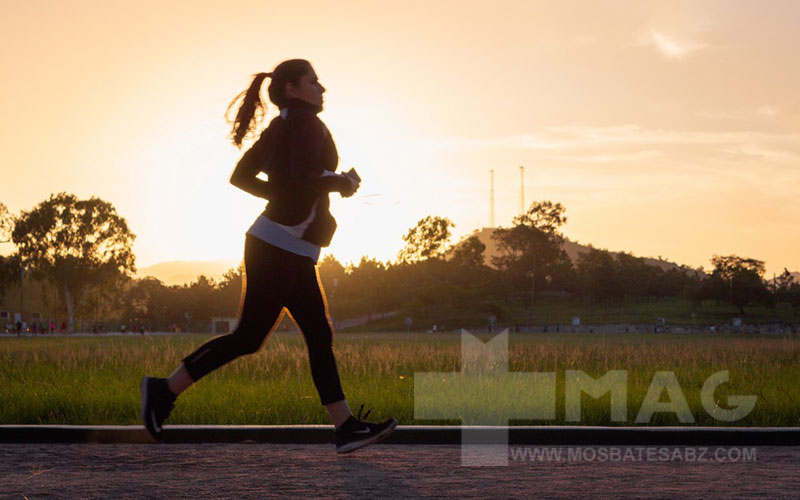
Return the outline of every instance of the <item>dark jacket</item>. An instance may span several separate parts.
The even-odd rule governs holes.
[[[273,119],[253,146],[244,153],[231,176],[231,183],[250,193],[269,200],[263,214],[276,223],[292,226],[299,224],[308,218],[316,201],[316,213],[314,219],[303,235],[303,239],[320,246],[328,246],[336,229],[336,222],[329,210],[329,193],[350,190],[350,180],[341,176],[321,176],[324,171],[334,172],[338,164],[338,155],[335,144],[327,128],[317,116],[321,108],[297,99],[291,99],[288,104],[285,118],[279,116]],[[263,181],[255,177],[261,172],[268,174],[268,181]]]

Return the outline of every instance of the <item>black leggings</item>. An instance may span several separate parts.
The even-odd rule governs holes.
[[[319,282],[313,261],[309,258],[280,249],[248,234],[245,241],[245,293],[239,323],[233,332],[210,340],[184,359],[183,363],[192,379],[196,381],[210,372],[240,356],[258,351],[263,342],[280,317],[284,306],[288,309],[304,336],[308,348],[312,377],[323,405],[339,401],[344,399],[332,347],[333,332],[326,311],[324,293]]]

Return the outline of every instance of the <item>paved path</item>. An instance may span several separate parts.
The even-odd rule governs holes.
[[[133,444],[0,444],[0,498],[26,499],[55,498],[90,498],[139,499],[162,498],[301,498],[318,497],[366,500],[372,498],[669,498],[796,498],[800,483],[800,447],[756,447],[754,460],[703,462],[687,460],[689,447],[617,448],[629,458],[621,461],[601,460],[602,447],[579,447],[583,460],[558,460],[553,452],[567,448],[527,448],[552,453],[548,459],[515,459],[504,467],[462,467],[459,445],[377,445],[349,455],[336,456],[332,445],[210,444],[137,445]],[[742,448],[707,448],[705,458],[741,456]],[[636,461],[636,454],[650,451],[660,459]],[[699,454],[703,448],[690,448]]]

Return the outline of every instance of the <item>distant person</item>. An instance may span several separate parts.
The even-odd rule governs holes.
[[[233,124],[232,138],[235,145],[240,147],[244,138],[254,130],[264,110],[260,90],[265,79],[270,78],[268,97],[281,110],[252,147],[244,153],[235,168],[230,180],[233,185],[270,203],[247,231],[244,244],[245,286],[238,326],[233,332],[212,339],[184,358],[181,364],[168,379],[145,376],[142,381],[142,420],[153,439],[161,438],[163,423],[173,407],[176,397],[197,380],[240,356],[256,352],[270,332],[280,323],[284,308],[288,309],[304,336],[307,345],[312,377],[322,403],[326,408],[335,427],[334,435],[337,452],[346,453],[383,439],[398,425],[395,418],[374,424],[353,416],[343,392],[332,347],[333,333],[315,266],[322,247],[328,247],[337,225],[329,210],[329,194],[335,192],[346,198],[357,192],[360,180],[353,170],[345,174],[337,174],[338,152],[327,127],[316,115],[322,110],[324,89],[309,61],[295,59],[282,62],[270,73],[258,73],[247,90],[231,103],[229,110],[241,99]],[[269,175],[266,182],[256,177],[261,171]]]
[[[67,331],[67,327],[66,323],[62,321],[61,325],[60,330],[61,333],[65,333]]]
[[[56,328],[55,322],[51,320],[49,326],[51,335],[55,333],[55,326]]]
[[[15,325],[17,336],[20,336],[22,331],[22,326],[23,326],[21,321],[17,321]]]

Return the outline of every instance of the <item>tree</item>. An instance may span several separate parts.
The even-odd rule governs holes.
[[[473,270],[484,267],[484,253],[486,246],[475,236],[471,236],[460,243],[452,250],[450,261],[456,268],[461,268]]]
[[[347,299],[345,282],[346,274],[345,268],[332,254],[328,254],[318,263],[318,274],[327,298],[328,310],[329,314],[334,322],[343,319],[341,313],[347,313],[347,307],[340,307],[340,289],[345,291],[344,299]]]
[[[510,228],[498,228],[491,237],[497,242],[501,254],[492,258],[493,265],[505,272],[517,290],[528,290],[533,283],[535,289],[542,289],[551,285],[563,288],[567,287],[572,275],[572,265],[566,253],[561,246],[565,237],[557,230],[568,220],[564,215],[565,209],[562,204],[549,201],[533,202],[527,212],[513,219],[514,226]]]
[[[12,230],[13,232],[13,219],[8,211],[7,207],[0,201],[0,243],[5,243],[10,241]]]
[[[587,252],[581,254],[578,259],[577,270],[580,289],[583,295],[604,302],[620,302],[625,292],[618,262],[614,258],[611,253],[606,250],[591,249]]]
[[[398,253],[398,260],[406,262],[412,262],[430,259],[442,255],[451,236],[450,228],[456,226],[453,222],[447,218],[438,216],[428,216],[423,219],[419,220],[415,226],[411,228],[403,238],[407,245]]]
[[[739,257],[735,255],[723,256],[713,255],[711,261],[714,268],[714,272],[718,273],[723,278],[728,279],[737,273],[743,271],[753,271],[759,276],[763,276],[765,269],[765,262],[756,259]]]
[[[777,302],[789,301],[790,293],[793,285],[795,285],[794,276],[785,267],[782,274],[775,279],[775,288],[773,291],[775,294]]]
[[[513,219],[514,225],[522,225],[534,228],[548,234],[561,236],[557,230],[567,222],[567,218],[564,214],[566,208],[560,203],[554,203],[548,200],[533,202],[527,212]]]
[[[245,283],[244,278],[244,265],[242,262],[238,267],[229,269],[223,276],[217,287],[218,291],[218,298],[224,315],[237,316],[242,312],[240,310],[243,305],[244,292],[243,287]]]
[[[714,299],[721,302],[728,301],[738,309],[741,314],[745,314],[744,306],[754,302],[769,303],[772,297],[762,278],[765,269],[763,261],[747,258],[742,258],[735,255],[727,256],[720,256],[714,255],[711,260],[714,267],[712,274],[704,280],[698,292],[697,300]]]
[[[13,284],[19,281],[20,277],[19,260],[18,255],[6,257],[0,255],[0,298],[1,300],[6,290]],[[10,240],[10,236],[13,229],[13,221],[5,205],[0,202],[0,243],[8,243]]]
[[[41,203],[29,211],[23,211],[16,220],[12,238],[18,249],[23,265],[31,267],[34,274],[44,279],[48,279],[56,283],[67,310],[70,331],[74,331],[74,313],[81,305],[87,292],[98,287],[135,271],[135,259],[131,248],[135,235],[129,230],[127,223],[110,203],[95,197],[88,200],[80,200],[72,194],[60,193]]]
[[[192,321],[208,324],[208,321],[214,316],[222,316],[225,312],[225,305],[219,301],[216,286],[214,280],[203,275],[199,275],[194,281],[187,285],[183,285],[179,290],[179,294],[185,313],[188,313],[190,326],[193,326]]]
[[[338,287],[340,283],[345,277],[346,272],[344,267],[333,255],[328,254],[318,263],[318,272],[324,288],[327,294],[330,296],[334,289]]]
[[[361,312],[367,314],[370,321],[374,313],[386,313],[394,308],[394,292],[385,284],[387,274],[385,265],[376,259],[363,256],[357,266],[351,267],[348,278],[351,292],[355,291],[354,300]]]
[[[20,268],[20,263],[18,254],[13,255],[8,257],[0,256],[0,298],[1,300],[9,287],[19,282],[21,277]]]

